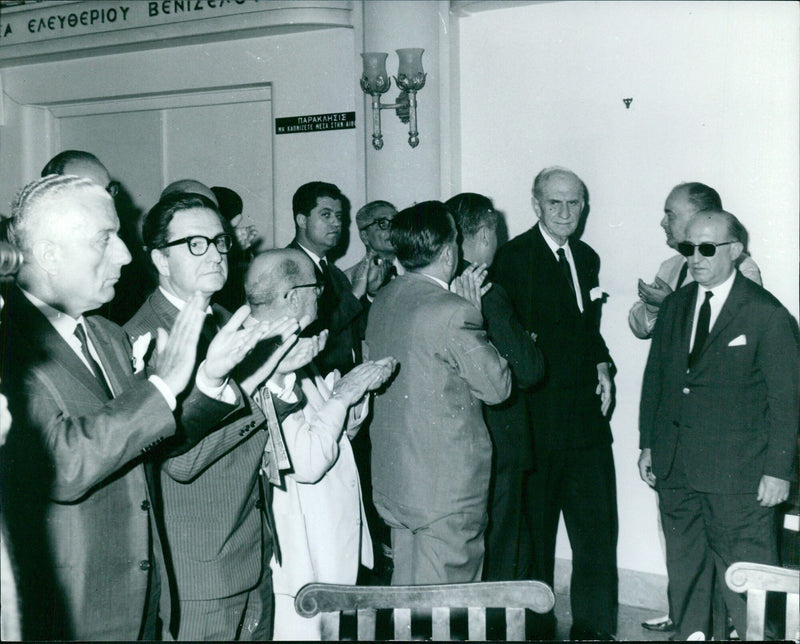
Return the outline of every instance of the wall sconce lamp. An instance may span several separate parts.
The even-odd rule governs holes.
[[[379,52],[362,53],[363,65],[363,74],[360,80],[361,87],[365,94],[369,94],[372,98],[373,129],[372,144],[377,151],[383,147],[380,111],[384,109],[395,109],[397,115],[403,123],[409,123],[409,144],[413,149],[420,143],[417,128],[417,107],[416,92],[424,87],[427,75],[423,70],[421,59],[424,49],[418,48],[396,49],[399,60],[398,73],[394,80],[401,92],[395,104],[381,104],[380,97],[391,88],[391,82],[386,70],[387,53]]]

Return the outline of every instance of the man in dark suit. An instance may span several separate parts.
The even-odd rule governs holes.
[[[573,555],[570,591],[573,620],[571,635],[574,639],[606,639],[616,631],[617,595],[616,545],[618,533],[614,461],[611,450],[611,433],[607,417],[613,401],[612,361],[600,333],[601,294],[598,284],[600,257],[587,245],[574,237],[586,207],[586,190],[582,181],[568,169],[555,167],[542,170],[534,180],[532,204],[539,221],[532,229],[511,240],[497,252],[493,281],[505,288],[526,331],[534,333],[546,363],[544,380],[529,393],[534,437],[535,471],[530,478],[528,507],[533,539],[533,576],[552,585],[554,578],[555,544],[559,515],[563,512]],[[542,635],[552,636],[552,619]]]
[[[292,203],[296,234],[289,247],[303,250],[314,262],[317,278],[326,285],[319,301],[318,320],[305,331],[310,334],[318,334],[321,329],[329,329],[327,344],[315,361],[320,373],[327,373],[337,368],[343,375],[362,360],[361,342],[363,334],[363,305],[354,295],[350,282],[342,270],[327,260],[326,255],[339,243],[342,232],[342,217],[344,197],[337,186],[322,182],[312,182],[303,185],[295,192]]]
[[[746,609],[743,597],[729,590],[723,578],[728,565],[740,560],[774,565],[778,563],[774,507],[788,497],[796,444],[798,420],[798,348],[795,324],[786,309],[769,293],[736,271],[736,262],[743,251],[744,229],[734,216],[722,210],[695,214],[678,249],[686,257],[696,284],[687,285],[665,299],[658,316],[644,378],[640,412],[640,475],[657,490],[665,536],[671,600],[679,640],[699,631],[708,636],[714,581],[724,592],[727,607],[738,633],[746,632]]]
[[[484,405],[484,416],[494,447],[488,509],[489,521],[486,533],[486,549],[483,579],[490,581],[529,579],[531,574],[530,531],[523,510],[524,487],[533,464],[533,450],[528,405],[524,392],[541,380],[544,372],[544,360],[530,332],[526,331],[516,316],[507,293],[501,285],[494,284],[482,298],[481,305],[489,339],[508,362],[513,376],[514,386],[508,399],[499,405]],[[462,193],[445,202],[454,217],[460,234],[462,259],[457,274],[461,275],[471,267],[491,267],[498,245],[497,229],[499,216],[488,197],[475,193]]]
[[[133,350],[121,328],[96,315],[88,314],[113,298],[114,286],[130,256],[118,234],[119,224],[111,198],[101,186],[78,177],[50,175],[25,186],[13,203],[9,240],[26,256],[19,274],[19,289],[13,287],[7,299],[3,328],[2,377],[15,421],[3,450],[2,507],[18,569],[23,613],[23,636],[27,639],[131,640],[155,638],[161,562],[158,533],[150,528],[151,496],[146,484],[143,458],[157,445],[176,434],[175,402],[192,378],[203,313],[195,298],[177,319],[165,343],[164,331],[159,331],[160,362],[148,379],[141,361],[147,342]],[[230,412],[233,407],[194,389],[180,409],[181,425],[190,434]],[[230,369],[231,346],[223,346],[207,364],[214,373]]]
[[[266,414],[251,396],[263,378],[252,376],[240,380],[228,379],[220,395],[240,404],[235,413],[226,417],[216,430],[187,452],[163,461],[158,479],[162,500],[163,523],[171,561],[170,581],[176,589],[178,613],[172,616],[170,628],[178,640],[199,640],[266,639],[271,633],[272,586],[268,563],[273,551],[273,528],[268,506],[269,484],[263,485],[259,471],[269,437]],[[232,246],[232,236],[224,231],[222,218],[212,202],[200,194],[174,193],[162,198],[145,216],[142,236],[158,275],[159,286],[124,328],[132,338],[171,325],[193,296],[199,297],[207,318],[198,353],[204,359],[208,340],[218,327],[238,329],[250,312],[244,306],[232,316],[219,306],[210,307],[211,296],[222,288],[227,276],[227,253]],[[297,330],[297,323],[284,319],[273,325],[264,323],[250,328],[262,337],[283,334],[288,336]],[[272,432],[278,432],[276,417]]]
[[[406,272],[379,290],[371,309],[366,338],[372,360],[394,355],[400,363],[400,372],[389,388],[375,398],[374,417],[371,428],[373,496],[377,509],[390,528],[394,560],[393,585],[479,581],[481,577],[492,449],[491,441],[483,419],[481,401],[494,405],[506,399],[511,391],[511,377],[507,364],[487,338],[480,312],[480,295],[472,288],[470,300],[450,292],[448,286],[457,269],[458,255],[455,224],[445,204],[425,201],[399,213],[393,221],[391,239]]]

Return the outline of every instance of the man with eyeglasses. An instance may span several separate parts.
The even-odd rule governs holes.
[[[679,253],[662,262],[653,282],[649,284],[642,279],[638,280],[639,300],[632,305],[628,317],[629,326],[636,338],[649,339],[652,334],[662,302],[667,295],[694,281],[684,256]],[[721,197],[714,188],[699,182],[680,183],[669,192],[664,205],[664,214],[660,224],[665,232],[667,245],[674,250],[678,250],[678,244],[685,239],[687,226],[693,215],[703,211],[722,209]],[[642,622],[643,629],[659,632],[674,632],[674,623],[671,616],[673,612],[670,599],[670,609],[667,615]],[[760,273],[757,265],[747,253],[743,252],[737,261],[738,268],[744,276],[761,285]]]
[[[396,365],[394,358],[362,363],[338,379],[327,373],[325,379],[310,362],[327,334],[324,330],[321,337],[302,338],[284,362],[295,361],[291,370],[281,366],[266,384],[274,396],[298,408],[281,423],[293,469],[286,473],[273,495],[273,505],[282,557],[271,561],[275,595],[275,640],[320,640],[321,620],[300,617],[294,609],[294,598],[301,587],[308,583],[317,582],[352,585],[356,583],[360,563],[372,568],[372,543],[366,522],[357,468],[350,442],[367,416],[368,400],[364,394],[381,386],[390,376]],[[245,287],[253,318],[262,321],[273,321],[287,315],[304,327],[315,318],[322,285],[316,278],[314,265],[306,254],[295,249],[276,249],[257,255],[247,273]]]
[[[353,286],[353,294],[360,299],[365,296],[373,298],[379,288],[383,286],[392,278],[404,271],[395,256],[395,252],[390,240],[391,223],[397,213],[395,207],[387,201],[377,200],[366,204],[356,213],[356,223],[359,230],[359,235],[366,249],[366,254],[358,263],[344,271]]]
[[[554,584],[555,547],[559,516],[563,514],[573,554],[570,590],[573,619],[570,635],[572,639],[611,639],[616,629],[618,576],[615,562],[618,530],[615,472],[608,418],[614,398],[613,365],[600,331],[602,292],[599,286],[600,259],[593,249],[575,236],[587,208],[586,186],[575,173],[559,166],[543,169],[533,181],[532,205],[539,223],[498,249],[493,267],[493,280],[505,288],[517,316],[527,332],[535,334],[547,367],[543,382],[528,392],[534,441],[535,469],[529,478],[527,510],[532,532],[533,577]],[[552,638],[556,620],[552,613],[537,620],[540,637]]]
[[[693,279],[685,258],[679,253],[664,261],[659,268],[653,283],[648,284],[639,278],[638,285],[639,300],[631,308],[628,318],[629,326],[636,337],[646,339],[651,337],[661,304],[665,297],[682,286],[691,283]],[[667,246],[677,251],[678,244],[685,239],[686,228],[693,215],[702,211],[722,209],[721,199],[716,190],[698,181],[678,184],[670,192],[664,205],[664,215],[660,223],[666,234]],[[761,276],[757,265],[747,253],[743,251],[736,265],[744,276],[761,285]],[[671,630],[669,624],[662,620],[663,626],[650,627],[644,626],[650,630]]]
[[[271,468],[265,448],[280,439],[277,417],[268,402],[254,400],[257,388],[275,365],[275,360],[261,369],[247,370],[242,362],[236,376],[225,379],[222,395],[239,404],[236,410],[217,425],[215,430],[186,453],[163,460],[156,480],[161,492],[161,519],[171,559],[169,582],[179,601],[169,620],[170,633],[179,640],[267,639],[270,635],[272,594],[268,563],[273,551],[274,528],[269,508],[270,488],[258,471]],[[233,244],[215,204],[200,194],[174,193],[163,198],[144,216],[143,239],[158,277],[159,286],[124,328],[133,340],[160,327],[169,328],[190,299],[198,297],[206,316],[198,349],[200,359],[222,326],[238,328],[248,317],[249,309],[244,306],[232,315],[220,307],[210,305],[211,297],[222,288],[227,277],[227,254]],[[272,355],[277,359],[294,339],[297,322],[283,318],[271,326],[262,324],[264,333],[284,338]]]
[[[696,283],[680,289],[665,298],[656,324],[644,377],[640,407],[640,476],[657,491],[666,542],[668,572],[677,640],[699,632],[708,638],[713,587],[722,588],[727,609],[739,634],[746,632],[746,608],[743,596],[729,590],[725,581],[725,569],[735,561],[778,564],[774,507],[787,498],[795,456],[798,420],[798,347],[795,323],[788,312],[771,294],[735,270],[744,246],[744,228],[732,214],[719,210],[695,214],[686,230],[686,240],[677,245]]]

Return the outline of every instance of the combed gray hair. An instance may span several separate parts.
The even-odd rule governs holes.
[[[34,240],[42,235],[59,216],[58,210],[50,210],[43,207],[49,203],[75,191],[91,193],[108,200],[113,204],[113,200],[103,187],[96,184],[90,180],[72,175],[58,175],[52,174],[31,182],[18,191],[11,204],[11,218],[7,231],[8,240],[26,256],[30,255]]]
[[[584,182],[572,171],[567,168],[559,166],[551,166],[545,168],[538,173],[534,179],[532,188],[533,196],[537,199],[542,198],[542,187],[553,174],[567,174],[573,176],[580,182],[582,190],[582,201],[586,201],[587,190]]]

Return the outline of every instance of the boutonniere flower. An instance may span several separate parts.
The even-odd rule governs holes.
[[[590,292],[590,297],[591,301],[602,300],[607,295],[600,286],[595,286],[597,287],[592,288]]]
[[[133,343],[132,348],[132,365],[135,373],[138,373],[144,369],[145,363],[145,358],[152,340],[152,336],[150,332],[148,332],[138,337]]]

